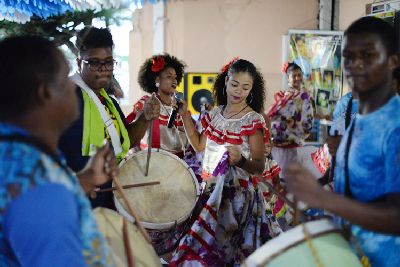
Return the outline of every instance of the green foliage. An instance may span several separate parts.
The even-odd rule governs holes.
[[[105,21],[106,26],[112,25],[120,25],[121,21],[124,20],[131,19],[128,17],[124,17],[121,12],[125,9],[105,9],[98,11],[90,10],[82,11],[68,12],[64,14],[43,19],[38,17],[32,17],[30,21],[24,24],[22,24],[5,20],[0,21],[0,37],[5,38],[3,37],[18,35],[38,35],[50,38],[57,42],[60,45],[66,45],[77,56],[77,50],[74,44],[70,40],[82,26],[82,25],[87,26],[92,24],[93,19],[99,19]]]

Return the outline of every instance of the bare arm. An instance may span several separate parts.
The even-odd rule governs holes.
[[[158,100],[154,94],[144,103],[143,111],[144,112],[140,114],[139,118],[132,123],[127,127],[128,133],[130,139],[131,147],[134,146],[139,145],[141,140],[144,136],[152,120],[158,118],[160,113],[160,104]]]
[[[311,174],[299,164],[289,166],[286,172],[286,179],[289,190],[294,194],[297,199],[305,202],[313,207],[325,209],[355,224],[359,225],[368,230],[391,234],[400,235],[399,221],[400,219],[400,193],[394,193],[386,195],[378,201],[369,203],[365,203],[339,195],[335,193],[324,190],[322,188]]]
[[[127,127],[129,137],[131,145],[131,147],[136,146],[140,144],[140,141],[144,136],[151,122],[146,120],[143,114],[139,117],[139,118]]]
[[[182,104],[179,111],[182,117],[183,122],[186,135],[191,145],[196,152],[199,152],[204,150],[205,149],[206,141],[206,136],[198,132],[193,122],[192,118],[190,114],[187,110],[186,102],[182,101]]]
[[[261,130],[257,130],[255,134],[250,136],[249,137],[250,155],[251,159],[246,159],[245,163],[241,167],[241,168],[252,174],[261,174],[264,170],[264,154],[263,135]],[[242,156],[239,149],[235,146],[227,147],[229,154],[229,158],[230,164],[236,166],[239,162]]]

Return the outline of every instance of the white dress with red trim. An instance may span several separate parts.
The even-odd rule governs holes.
[[[266,137],[264,117],[253,111],[246,114],[240,119],[225,119],[221,113],[222,107],[217,107],[205,115],[202,120],[203,134],[207,135],[207,140],[203,162],[203,177],[208,183],[202,198],[202,209],[187,234],[182,238],[178,248],[169,266],[228,266],[240,264],[248,256],[264,243],[271,238],[270,233],[270,222],[265,213],[265,202],[260,191],[254,188],[250,173],[238,167],[229,166],[226,146],[239,145],[245,158],[250,158],[249,137],[254,134],[260,129]]]
[[[177,155],[183,158],[183,151],[187,148],[188,143],[183,124],[182,118],[178,113],[171,129],[166,126],[173,107],[164,105],[160,100],[160,114],[158,119],[153,120],[153,129],[152,148],[160,148],[167,151]],[[127,117],[127,123],[131,123],[137,120],[143,112],[144,106],[145,101],[151,97],[147,95],[144,96],[134,105],[133,110]],[[147,148],[149,130],[147,130],[145,135],[141,141],[140,148],[143,149]]]

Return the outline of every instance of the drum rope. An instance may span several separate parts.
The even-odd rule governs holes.
[[[317,253],[316,249],[313,243],[312,242],[312,238],[310,234],[306,228],[305,224],[302,224],[302,228],[305,238],[306,243],[310,250],[312,256],[314,260],[317,267],[323,267],[321,260]]]
[[[371,267],[371,266],[370,262],[368,258],[363,252],[357,240],[354,236],[351,236],[350,238],[350,242],[353,243],[354,246],[360,259],[361,263],[362,266],[365,267]]]

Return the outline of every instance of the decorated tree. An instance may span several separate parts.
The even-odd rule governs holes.
[[[92,25],[93,19],[99,19],[105,22],[106,26],[113,25],[119,25],[122,20],[129,19],[131,18],[121,15],[124,8],[120,8],[118,9],[106,9],[98,11],[92,10],[68,12],[61,15],[51,16],[45,19],[35,16],[31,17],[30,21],[23,24],[6,20],[0,21],[0,35],[2,38],[13,35],[38,35],[50,38],[56,41],[60,46],[65,45],[77,56],[77,50],[75,46],[71,41],[71,39],[76,33],[80,29],[84,26]]]

